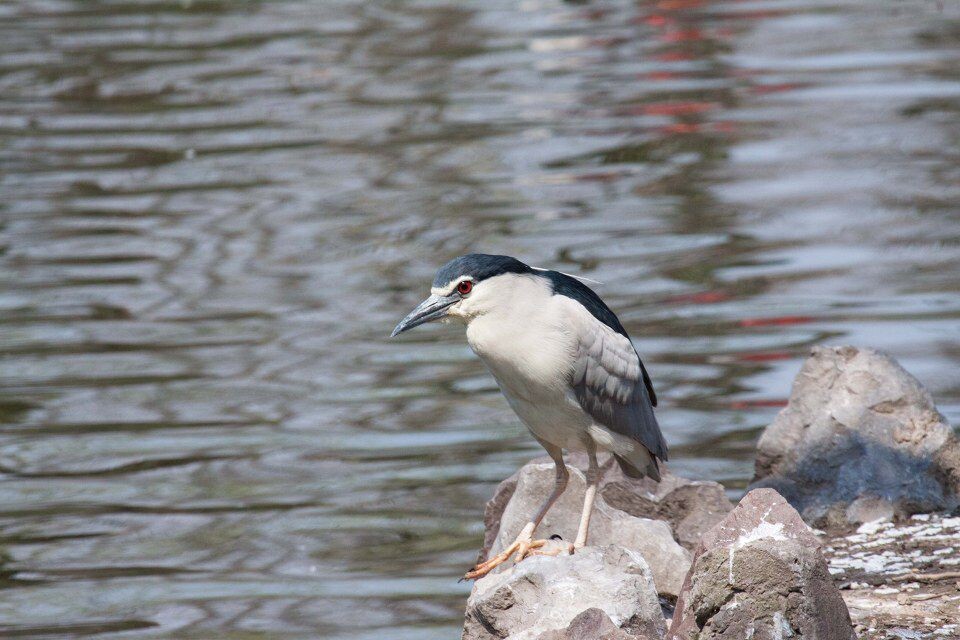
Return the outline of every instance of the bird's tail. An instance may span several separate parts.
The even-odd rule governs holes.
[[[662,481],[656,457],[652,454],[643,446],[637,446],[629,456],[625,456],[618,454],[613,454],[616,460],[624,474],[631,478],[640,479],[644,477],[649,477],[658,482]]]

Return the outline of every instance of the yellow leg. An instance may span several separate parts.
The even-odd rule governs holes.
[[[587,445],[587,450],[589,461],[589,466],[586,475],[587,484],[581,518],[576,539],[573,546],[575,551],[584,547],[587,541],[589,525],[600,475],[599,467],[597,462],[595,446],[592,441]]]
[[[555,485],[553,490],[531,521],[527,523],[513,543],[500,553],[484,562],[477,565],[465,574],[463,579],[468,580],[477,579],[484,576],[495,568],[509,559],[511,555],[516,554],[514,561],[519,562],[530,554],[531,550],[538,549],[549,541],[543,540],[532,540],[533,532],[556,501],[561,496],[567,485],[569,475],[562,457],[562,449],[549,446],[547,450],[555,461],[556,475]]]

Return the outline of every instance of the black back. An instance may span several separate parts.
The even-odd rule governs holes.
[[[629,336],[617,317],[594,291],[581,281],[562,273],[555,271],[536,272],[551,281],[554,295],[562,295],[574,299],[587,309],[595,318],[629,340]],[[642,361],[638,356],[644,383],[649,394],[652,406],[657,406],[657,398],[649,375]]]
[[[562,273],[554,271],[544,271],[539,274],[551,281],[552,288],[555,295],[563,295],[577,301],[582,305],[598,320],[620,334],[629,338],[628,334],[617,317],[594,291],[581,281]]]

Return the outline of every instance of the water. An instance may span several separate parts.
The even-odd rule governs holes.
[[[960,425],[960,8],[955,2],[615,1],[479,0],[474,2],[24,0],[0,4],[0,346],[0,634],[7,638],[457,638],[467,586],[455,583],[481,543],[481,506],[499,480],[537,452],[454,327],[429,327],[389,341],[390,329],[425,293],[436,266],[467,250],[503,252],[603,281],[598,290],[619,314],[645,358],[663,402],[659,411],[677,474],[722,481],[735,496],[750,480],[754,439],[779,409],[811,344],[869,344],[892,352],[930,388],[949,420]]]

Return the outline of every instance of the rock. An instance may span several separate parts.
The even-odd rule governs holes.
[[[484,539],[482,547],[478,553],[477,564],[481,563],[489,557],[489,553],[495,542],[500,530],[502,514],[516,489],[520,469],[506,479],[500,482],[492,498],[486,502],[484,513]],[[545,456],[531,461],[539,463],[550,460]]]
[[[671,526],[674,538],[682,546],[692,552],[702,534],[724,517],[733,507],[722,485],[708,481],[692,481],[672,474],[664,467],[661,472],[663,480],[659,483],[647,478],[639,480],[625,476],[611,458],[602,466],[604,471],[598,491],[609,506],[637,517],[667,521]],[[502,514],[517,485],[519,471],[501,483],[485,509],[485,540],[479,555],[479,562],[486,559],[499,531]],[[586,455],[573,453],[565,458],[567,465],[584,470],[587,466]],[[533,459],[530,464],[553,463],[547,456]]]
[[[679,599],[669,637],[676,640],[726,640],[792,638],[814,640],[850,640],[855,637],[848,612],[820,550],[820,543],[794,509],[772,489],[757,489],[748,493],[731,513],[702,537]]]
[[[637,640],[641,638],[650,639],[647,635],[639,636],[630,634],[616,626],[609,617],[601,609],[591,608],[576,616],[565,629],[548,631],[540,635],[536,640]]]
[[[960,489],[960,444],[943,416],[936,409],[929,393],[889,356],[873,350],[850,347],[816,347],[794,382],[789,403],[760,437],[752,487],[772,487],[782,494],[802,515],[806,521],[825,529],[878,518],[957,508]]]
[[[636,638],[661,639],[665,626],[650,567],[638,553],[613,545],[603,547],[588,547],[571,556],[533,556],[502,572],[490,574],[476,582],[467,604],[462,640],[533,640],[550,631],[564,633],[590,629],[600,630],[604,633],[622,632],[621,635],[610,635],[609,639]],[[595,613],[590,613],[591,608],[599,610],[609,622],[609,626]],[[579,637],[572,635],[561,635],[557,638]]]
[[[659,593],[671,597],[677,596],[690,562],[690,554],[675,541],[669,524],[664,521],[636,517],[609,506],[599,494],[596,499],[587,543],[591,546],[603,546],[613,544],[639,552],[650,567]],[[515,489],[501,515],[499,530],[490,549],[491,555],[498,553],[510,544],[549,494],[554,486],[555,475],[553,462],[527,463],[517,475]],[[536,537],[543,538],[558,535],[568,543],[575,540],[584,498],[586,483],[584,475],[575,467],[571,467],[569,483],[565,492],[548,513],[537,530]]]
[[[674,536],[678,543],[688,550],[693,551],[702,535],[721,520],[733,507],[722,485],[708,481],[694,481],[674,475],[664,469],[659,483],[649,478],[638,480],[624,476],[619,466],[615,465],[605,476],[600,492],[608,505],[634,516],[662,520],[670,523]]]
[[[902,630],[909,629],[913,639],[960,638],[960,622],[957,615],[957,583],[960,578],[960,518],[939,514],[918,514],[903,522],[875,521],[862,524],[854,531],[832,537],[823,546],[830,573],[840,589],[854,624],[864,629],[860,640],[903,637]]]

